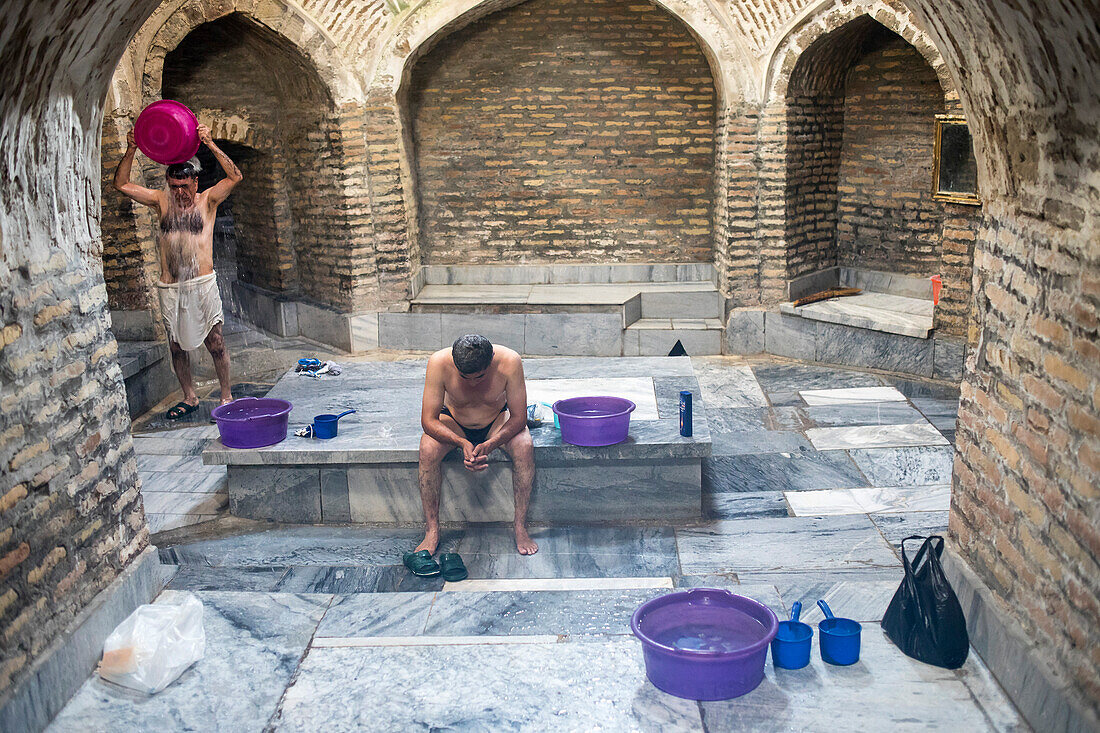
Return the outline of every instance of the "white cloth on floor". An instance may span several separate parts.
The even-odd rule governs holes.
[[[207,275],[176,283],[158,283],[162,317],[170,339],[179,344],[182,349],[190,351],[201,345],[214,325],[224,322],[222,303],[218,289],[215,272]]]

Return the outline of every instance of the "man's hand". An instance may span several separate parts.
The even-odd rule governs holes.
[[[134,135],[133,128],[127,134],[127,152],[134,150],[137,148]]]
[[[465,467],[471,471],[477,472],[487,469],[488,465],[488,452],[478,454],[478,450],[484,448],[485,444],[483,443],[475,447],[468,441],[463,441],[461,446],[463,451]]]
[[[200,123],[197,126],[197,133],[200,140],[203,144],[209,147],[212,143],[212,138],[210,128]]]

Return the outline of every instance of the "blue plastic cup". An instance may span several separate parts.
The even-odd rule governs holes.
[[[323,414],[315,416],[312,426],[312,436],[319,439],[330,439],[336,437],[338,433],[338,419],[346,415],[355,412],[355,410],[348,410],[338,415],[330,414]]]
[[[825,600],[819,600],[818,604],[827,618],[818,623],[820,652],[822,660],[829,664],[842,666],[854,664],[859,660],[860,647],[861,625],[853,620],[834,616]]]
[[[800,669],[808,665],[810,657],[813,631],[809,625],[798,621],[802,606],[801,602],[796,601],[792,606],[790,621],[779,621],[777,634],[771,643],[771,648],[774,667],[788,669]]]

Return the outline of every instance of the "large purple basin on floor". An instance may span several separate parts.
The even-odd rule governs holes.
[[[222,442],[225,446],[233,448],[257,448],[279,443],[286,438],[289,414],[292,408],[291,403],[285,400],[274,398],[241,397],[228,404],[216,407],[210,412],[217,424]]]
[[[767,650],[778,629],[778,618],[768,607],[752,599],[723,590],[699,588],[660,596],[641,605],[632,616],[631,628],[642,643],[647,676],[656,687],[678,697],[699,700],[718,700],[741,696],[756,688],[763,679]]]
[[[617,444],[626,440],[628,434],[630,414],[636,407],[635,403],[625,398],[606,396],[592,396],[563,399],[555,402],[551,408],[558,417],[562,440],[567,443],[580,446],[604,446]]]

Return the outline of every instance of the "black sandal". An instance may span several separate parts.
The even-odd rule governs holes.
[[[165,417],[169,420],[177,420],[190,414],[198,409],[198,404],[191,405],[183,401],[180,401],[166,412]]]

